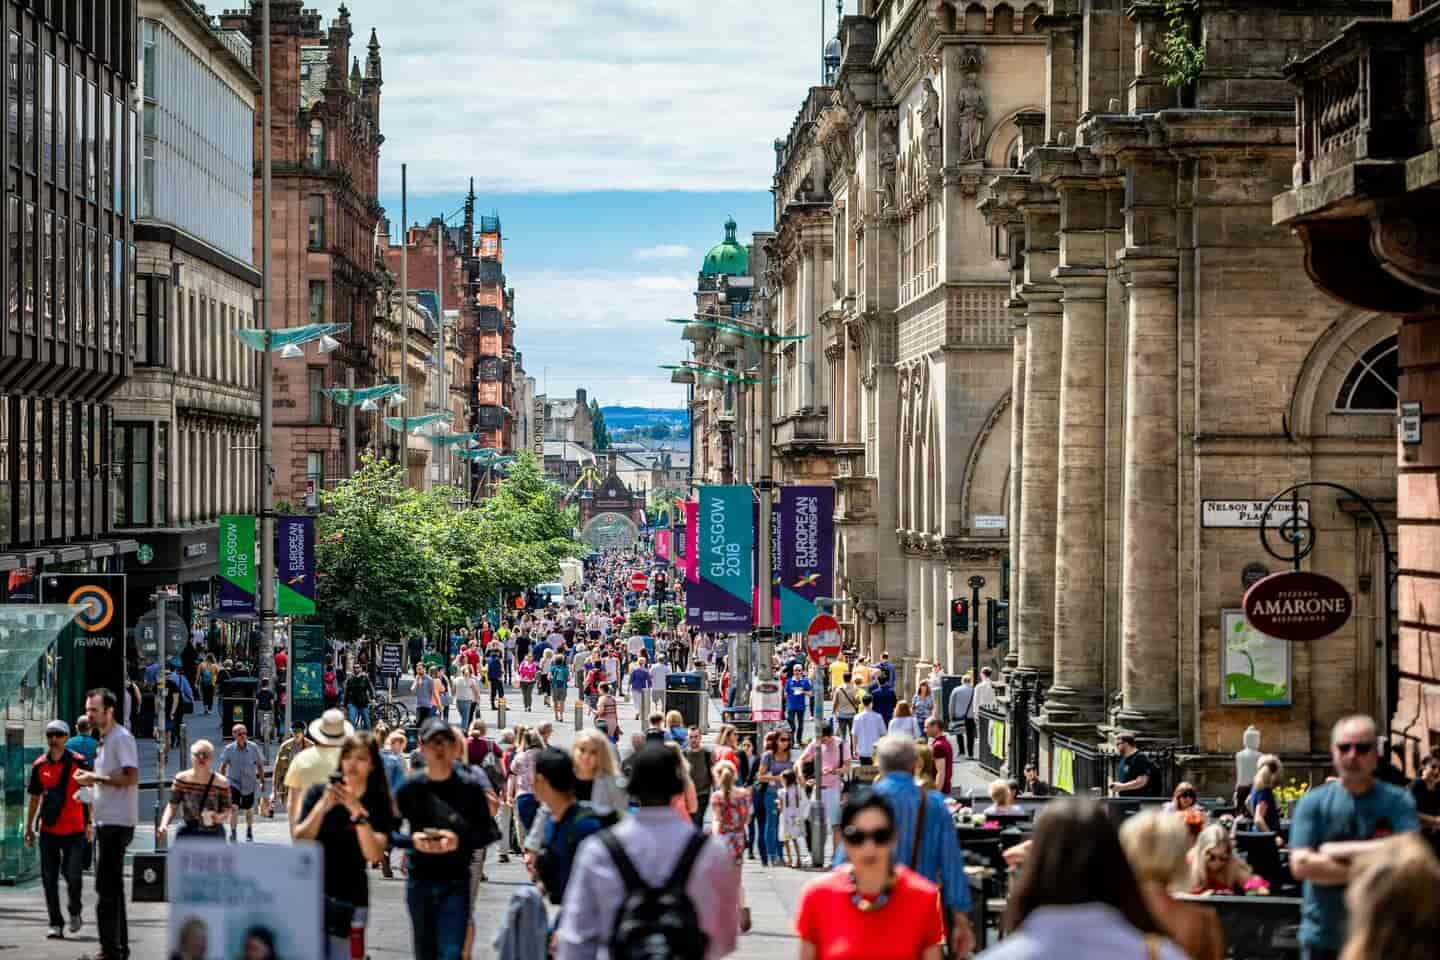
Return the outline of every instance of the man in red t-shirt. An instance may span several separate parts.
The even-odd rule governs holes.
[[[936,764],[936,789],[948,797],[951,792],[955,759],[954,751],[938,718],[932,714],[926,721],[925,731],[930,740],[931,751]]]
[[[283,648],[277,650],[274,656],[274,663],[277,674],[283,674],[286,670],[288,663],[288,657]]]
[[[24,842],[28,848],[35,844],[34,826],[39,814],[41,874],[49,920],[47,939],[64,939],[64,925],[59,896],[59,879],[63,872],[67,886],[70,933],[81,930],[82,887],[86,830],[86,809],[75,797],[79,787],[74,778],[75,772],[84,769],[86,761],[78,753],[64,749],[70,730],[64,721],[51,720],[46,727],[47,750],[34,761],[28,787],[29,800],[24,831]],[[42,811],[42,798],[52,792],[63,800],[46,804]]]

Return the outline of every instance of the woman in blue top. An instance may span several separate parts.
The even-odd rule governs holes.
[[[631,695],[637,718],[643,723],[646,719],[643,704],[644,692],[650,688],[650,676],[646,659],[642,656],[637,662],[630,674],[629,682]]]
[[[1274,755],[1264,755],[1259,759],[1251,790],[1246,800],[1246,806],[1255,824],[1255,829],[1279,834],[1280,830],[1281,813],[1274,788],[1281,779],[1282,766],[1279,758]]]

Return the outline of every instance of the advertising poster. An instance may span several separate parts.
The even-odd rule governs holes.
[[[325,708],[323,681],[324,660],[328,651],[323,625],[291,625],[292,654],[290,661],[290,676],[293,720],[308,723],[320,716]]]
[[[87,690],[104,687],[119,695],[124,689],[126,677],[126,577],[122,574],[44,574],[42,578],[42,603],[79,605],[85,607],[64,630],[56,643],[57,667],[57,705],[60,716],[75,717],[84,711],[84,695]]]
[[[323,931],[324,901],[322,885],[323,851],[314,843],[298,840],[292,845],[228,845],[205,839],[175,839],[167,856],[168,956],[185,960],[232,960],[236,958],[264,957],[291,960],[324,960],[327,947]]]
[[[698,509],[697,579],[687,591],[687,624],[707,630],[726,633],[749,632],[752,623],[753,551],[754,532],[751,488],[747,485],[711,485],[701,487]]]
[[[671,533],[670,529],[666,528],[655,531],[655,551],[657,559],[668,562],[672,559],[671,552]]]
[[[276,519],[275,568],[277,572],[276,611],[278,615],[305,615],[314,613],[316,588],[315,569],[315,529],[313,516],[281,516]]]
[[[694,584],[698,579],[698,501],[683,501],[685,521],[684,560],[685,578],[688,584]]]
[[[383,643],[380,647],[378,662],[378,669],[381,677],[399,678],[403,672],[403,646],[398,643]]]
[[[786,633],[803,633],[820,610],[815,598],[833,596],[834,510],[834,489],[827,486],[787,486],[780,489],[780,630]]]
[[[750,702],[752,720],[759,723],[770,722],[782,722],[784,718],[781,687],[777,681],[763,681],[757,678],[753,681]]]
[[[1222,609],[1221,628],[1224,641],[1222,647],[1222,703],[1226,705],[1271,706],[1288,706],[1292,703],[1291,686],[1290,642],[1261,633],[1247,622],[1243,609]]]
[[[256,613],[257,558],[256,553],[256,517],[247,515],[222,515],[219,519],[219,570],[218,613],[223,617],[238,615],[252,615]]]

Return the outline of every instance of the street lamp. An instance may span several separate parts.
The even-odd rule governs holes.
[[[372,412],[378,409],[377,400],[399,399],[408,387],[398,383],[387,383],[365,388],[350,387],[325,389],[320,391],[336,404],[346,407],[346,449],[347,473],[353,476],[355,469],[356,426],[354,413],[356,408],[363,412]],[[353,383],[353,368],[347,367],[347,381]],[[325,353],[325,341],[332,338],[321,337],[320,350]]]

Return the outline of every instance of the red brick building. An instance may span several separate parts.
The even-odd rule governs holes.
[[[469,336],[461,339],[474,345],[471,373],[474,390],[470,429],[480,432],[483,445],[513,452],[515,419],[512,369],[515,362],[514,335],[514,290],[506,287],[503,269],[503,243],[499,215],[480,216],[476,255],[470,266],[471,303],[467,318]]]
[[[347,367],[354,367],[357,386],[374,384],[377,367],[370,347],[374,316],[382,301],[383,266],[376,249],[376,226],[382,214],[377,190],[380,135],[381,56],[377,37],[372,29],[363,73],[358,56],[352,56],[350,15],[343,4],[326,30],[317,11],[302,8],[300,0],[271,0],[272,280],[272,323],[278,328],[321,322],[350,324],[341,349],[327,356],[307,346],[305,358],[275,359],[275,499],[300,505],[310,480],[319,488],[344,475],[344,411],[320,395],[321,388],[345,385]],[[256,48],[254,63],[261,70],[261,6],[253,0],[248,10],[225,11],[221,28],[244,31]],[[260,250],[261,178],[254,178],[256,248]],[[261,115],[257,110],[255,158],[261,158]],[[370,437],[359,435],[356,449],[367,447]]]

